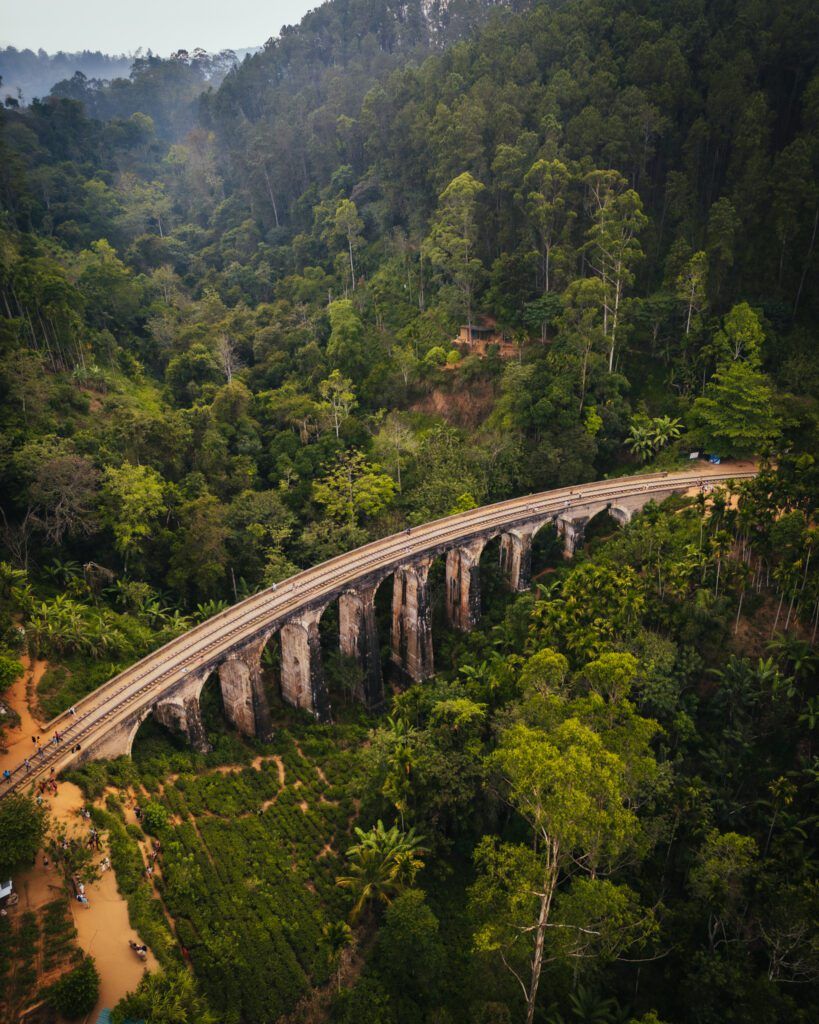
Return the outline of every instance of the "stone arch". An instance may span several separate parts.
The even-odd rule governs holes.
[[[465,633],[475,627],[481,613],[480,578],[480,558],[489,540],[488,535],[483,535],[453,546],[447,550],[445,558],[445,591],[444,595],[446,616],[450,626]]]
[[[632,510],[616,504],[613,504],[608,507],[609,516],[622,527],[627,526],[630,522],[633,514]]]
[[[225,716],[228,722],[244,735],[267,739],[272,733],[272,723],[268,701],[264,688],[261,659],[266,646],[276,630],[272,626],[261,631],[248,643],[229,651],[216,666]],[[199,687],[200,693],[205,681]]]
[[[584,543],[589,526],[602,516],[606,516],[610,521],[621,528],[629,522],[632,514],[629,509],[618,503],[607,501],[581,506],[572,514],[570,512],[560,517],[560,531],[564,541],[564,557],[571,557],[580,545]]]
[[[434,673],[434,665],[432,641],[432,620],[429,587],[429,571],[437,555],[431,552],[428,556],[416,557],[401,563],[394,569],[391,634],[391,659],[398,672],[412,681],[420,681],[431,677]]]
[[[130,724],[126,728],[124,732],[121,754],[106,754],[96,756],[120,756],[124,755],[131,756],[135,739],[140,728],[145,721],[151,716],[154,709],[154,705],[148,705],[138,711]]]
[[[382,585],[391,574],[385,571],[375,575],[363,584],[346,588],[338,597],[339,650],[342,655],[353,660],[358,666],[361,675],[354,682],[354,696],[370,710],[380,711],[384,704],[384,688],[376,597]]]

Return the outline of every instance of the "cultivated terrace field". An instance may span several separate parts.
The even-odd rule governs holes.
[[[229,749],[247,762],[227,767],[219,754],[197,759],[171,749],[127,763],[90,767],[74,775],[93,796],[105,785],[105,809],[95,808],[94,818],[112,837],[113,862],[120,884],[129,890],[136,923],[165,960],[177,958],[182,947],[212,1005],[221,1015],[239,1010],[242,1021],[274,1022],[314,986],[326,983],[331,972],[321,930],[327,920],[344,920],[350,902],[335,884],[356,818],[357,754],[367,731],[355,726],[312,728],[296,726],[279,731],[261,755],[236,743]],[[160,840],[162,850],[152,882],[144,877],[143,850],[149,851],[154,840]],[[131,806],[135,797],[141,805],[144,830],[136,823]],[[163,750],[162,738],[145,741],[147,750]],[[165,913],[172,919],[173,946],[165,934],[168,924]]]

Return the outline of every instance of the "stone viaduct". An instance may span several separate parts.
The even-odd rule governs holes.
[[[755,476],[754,466],[705,467],[700,464],[693,471],[615,478],[518,498],[452,516],[376,541],[328,561],[258,593],[194,627],[101,686],[44,729],[44,753],[27,773],[20,765],[2,790],[3,794],[28,785],[53,766],[57,771],[88,760],[129,754],[139,725],[151,714],[165,726],[183,733],[197,750],[208,750],[198,699],[208,677],[217,672],[227,719],[241,733],[267,739],[272,723],[262,681],[262,652],[272,636],[278,632],[281,656],[280,686],[283,700],[327,722],[332,714],[323,676],[319,624],[323,611],[338,601],[340,651],[356,660],[361,668],[358,698],[374,711],[383,705],[384,693],[374,600],[379,586],[392,576],[391,661],[406,679],[419,682],[435,674],[428,574],[435,558],[445,557],[445,609],[450,626],[466,632],[474,627],[480,615],[479,561],[486,543],[499,537],[500,568],[512,592],[529,588],[533,537],[546,524],[554,524],[563,540],[565,556],[571,558],[588,522],[603,510],[623,525],[649,501],[659,501],[675,493]],[[61,734],[60,742],[47,742],[55,729]]]

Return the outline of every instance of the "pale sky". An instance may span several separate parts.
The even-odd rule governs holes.
[[[320,5],[323,0],[0,0],[0,46],[11,45],[18,48],[43,49],[50,53],[59,51],[99,50],[112,54],[132,52],[141,47],[163,56],[179,49],[193,50],[196,46],[212,51],[260,46],[270,37],[278,35],[283,25],[296,23],[307,11]]]

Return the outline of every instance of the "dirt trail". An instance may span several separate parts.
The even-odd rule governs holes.
[[[6,752],[0,752],[0,772],[6,768],[13,769],[26,757],[31,757],[37,749],[32,742],[32,735],[42,735],[44,744],[51,735],[44,729],[42,723],[31,712],[29,699],[49,665],[45,660],[31,660],[28,655],[21,655],[20,659],[24,666],[24,671],[5,693],[4,702],[21,718],[18,725],[5,731],[2,738],[2,744],[7,748]]]
[[[79,946],[87,953],[94,956],[101,980],[99,1001],[89,1019],[94,1020],[103,1007],[112,1007],[128,992],[136,987],[145,969],[156,970],[159,965],[150,950],[146,961],[140,961],[127,944],[131,938],[139,942],[139,937],[129,923],[127,903],[119,893],[113,871],[103,871],[98,880],[85,886],[90,905],[86,907],[72,899],[70,904]],[[59,897],[65,890],[63,875],[53,864],[45,865],[44,852],[39,851],[35,865],[15,878],[15,886],[20,898],[19,907],[23,910],[35,909]],[[77,815],[84,803],[81,791],[71,783],[61,782],[56,796],[50,796],[46,802],[53,822],[63,824],[68,837],[84,837],[89,826]],[[100,860],[104,852],[95,859]]]
[[[102,1008],[115,1006],[119,999],[136,987],[145,969],[152,971],[158,969],[158,963],[150,949],[146,961],[141,961],[128,946],[129,940],[139,941],[139,937],[129,924],[127,904],[118,892],[113,871],[105,871],[99,880],[86,888],[91,909],[85,909],[73,900],[72,907],[79,945],[88,953],[95,957],[101,980],[99,1001],[90,1019],[94,1020]]]
[[[85,888],[90,903],[88,908],[71,899],[72,915],[78,932],[77,943],[87,953],[94,956],[101,977],[100,996],[96,1007],[88,1019],[93,1021],[103,1007],[112,1007],[128,992],[136,987],[145,969],[156,970],[159,965],[150,951],[146,961],[141,961],[128,946],[129,939],[140,940],[129,923],[127,904],[117,889],[114,871],[108,870]],[[20,727],[8,731],[4,738],[9,750],[0,756],[0,769],[17,764],[34,750],[31,737],[40,734],[46,742],[49,734],[31,712],[29,698],[47,667],[47,661],[31,661],[24,655],[25,671],[5,694],[5,701],[20,717]],[[14,878],[21,910],[35,909],[57,898],[65,891],[63,875],[53,864],[45,865],[44,851],[39,851],[34,866]],[[53,822],[64,825],[68,839],[74,835],[87,838],[88,826],[78,814],[85,801],[79,787],[67,782],[59,782],[57,795],[48,795],[45,802]],[[104,851],[97,856],[97,862],[105,855]]]

